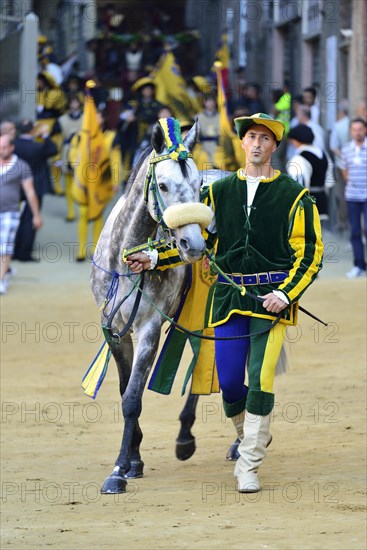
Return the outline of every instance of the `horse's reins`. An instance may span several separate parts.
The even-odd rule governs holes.
[[[139,285],[133,282],[133,287],[131,291],[125,296],[121,299],[108,315],[106,325],[101,326],[106,339],[108,342],[115,341],[119,342],[127,333],[130,329],[133,323],[137,313],[140,303],[143,292],[144,282],[144,272],[140,276]],[[138,291],[136,295],[134,304],[132,309],[128,320],[124,328],[118,333],[114,333],[112,329],[112,321],[122,305],[131,294],[136,287]]]
[[[133,283],[133,287],[129,294],[122,298],[115,308],[111,312],[108,317],[107,324],[103,329],[107,341],[119,341],[129,330],[136,316],[142,295],[148,300],[164,319],[177,329],[190,336],[205,340],[217,340],[221,341],[242,339],[260,335],[268,332],[274,328],[281,320],[284,309],[279,313],[274,321],[265,329],[256,332],[243,335],[228,337],[219,337],[204,335],[186,328],[160,310],[143,289],[144,283],[144,272],[142,272],[139,284]],[[129,318],[123,330],[119,333],[113,333],[111,326],[113,319],[121,306],[130,295],[135,288],[137,288],[137,293],[133,307]],[[261,303],[266,300],[262,297],[254,294],[243,287],[241,287],[226,275],[217,265],[207,250],[206,253],[210,260],[211,264],[230,284],[244,295],[244,289],[246,295],[252,299]],[[326,326],[329,325],[303,307],[299,305],[299,310]]]

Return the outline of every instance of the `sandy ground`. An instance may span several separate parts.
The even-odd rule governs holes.
[[[325,269],[303,300],[302,305],[331,323],[327,329],[300,314],[300,326],[289,333],[292,364],[290,371],[276,380],[276,402],[272,427],[273,441],[261,470],[262,492],[255,495],[240,495],[236,492],[233,465],[224,460],[226,451],[234,436],[232,424],[224,419],[219,395],[200,397],[194,431],[197,441],[197,453],[187,462],[177,462],[174,453],[174,442],[178,432],[178,415],[185,401],[180,396],[183,369],[171,396],[165,397],[149,391],[145,393],[141,421],[143,432],[142,454],[145,465],[145,478],[129,482],[127,493],[113,496],[100,495],[101,484],[112,469],[120,444],[122,425],[116,371],[113,361],[96,402],[84,396],[80,387],[81,378],[98,349],[101,338],[98,316],[88,284],[90,264],[75,264],[70,253],[74,241],[75,224],[64,224],[63,199],[49,197],[45,205],[45,226],[39,234],[41,264],[15,264],[17,274],[7,295],[1,298],[2,469],[1,474],[2,548],[27,549],[49,548],[66,549],[117,548],[136,549],[155,548],[344,549],[366,549],[365,410],[366,324],[366,280],[346,281],[342,276],[350,264],[350,254],[345,241],[328,236]]]

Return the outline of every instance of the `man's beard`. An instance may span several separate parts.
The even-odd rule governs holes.
[[[253,157],[252,156],[251,163],[256,166],[262,164],[263,164],[263,159],[261,154],[259,156]]]

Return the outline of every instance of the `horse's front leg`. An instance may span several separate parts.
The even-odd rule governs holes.
[[[138,339],[135,351],[133,364],[131,374],[125,391],[122,397],[122,409],[124,420],[124,426],[121,449],[119,454],[115,463],[115,467],[111,476],[105,480],[102,492],[112,493],[123,492],[126,490],[126,479],[132,467],[136,469],[141,475],[129,477],[141,477],[142,473],[143,463],[140,458],[139,448],[142,436],[138,421],[142,408],[142,397],[146,381],[155,357],[159,343],[161,326],[159,322],[150,320],[144,327],[140,329],[137,335]]]
[[[124,394],[131,374],[134,353],[133,348],[132,340],[130,335],[126,335],[124,339],[118,342],[112,341],[109,345],[117,366],[119,378],[119,387],[121,398]],[[112,494],[125,492],[126,490],[127,483],[123,473],[120,469],[115,467],[111,475],[105,479],[101,492],[107,494]],[[141,435],[141,433],[139,426],[138,427]]]

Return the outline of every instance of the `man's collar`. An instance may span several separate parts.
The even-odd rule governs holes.
[[[354,140],[352,140],[352,143],[354,147],[362,148],[367,147],[367,135],[361,145],[357,144],[358,143]]]

